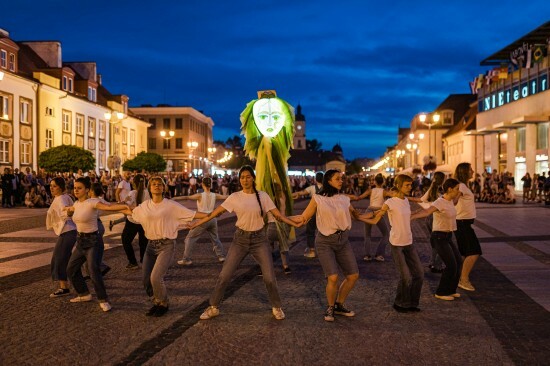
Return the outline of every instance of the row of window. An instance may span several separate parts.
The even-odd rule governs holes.
[[[0,138],[0,163],[5,164],[12,164],[11,157],[11,151],[10,147],[11,145],[10,140]],[[20,159],[21,164],[32,164],[32,142],[28,141],[21,141],[20,146],[21,150]]]
[[[8,58],[8,53],[5,49],[0,49],[0,67],[4,69],[7,69],[12,72],[15,72],[15,65],[16,63],[15,58],[15,54],[10,52]]]
[[[6,120],[12,120],[13,116],[12,104],[14,95],[0,92],[0,118]],[[20,116],[19,121],[23,123],[32,123],[32,101],[26,98],[20,97],[19,106],[20,106],[19,110]]]
[[[73,92],[73,78],[67,77],[68,76],[63,76],[62,79],[62,89],[71,93]]]
[[[536,149],[538,150],[543,149],[547,149],[549,145],[548,142],[548,132],[550,123],[546,122],[547,123],[537,123],[537,138]],[[516,151],[521,152],[526,150],[526,127],[522,127],[517,129],[516,136]]]

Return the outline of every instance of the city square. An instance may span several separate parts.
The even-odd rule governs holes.
[[[143,1],[79,4],[25,0],[5,4],[0,19],[0,279],[0,365],[546,365],[550,356],[550,228],[550,25],[543,0],[526,3],[414,3],[326,2],[177,2],[153,5]]]

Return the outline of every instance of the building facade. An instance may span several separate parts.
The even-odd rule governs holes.
[[[165,105],[132,107],[130,111],[150,124],[147,141],[148,151],[156,153],[164,157],[167,162],[167,171],[192,172],[196,174],[202,174],[211,170],[214,162],[222,151],[214,150],[212,130],[214,123],[212,119],[201,112],[191,107],[177,107]]]

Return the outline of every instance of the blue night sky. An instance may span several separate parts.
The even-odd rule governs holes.
[[[306,138],[320,140],[326,150],[340,142],[346,158],[380,156],[388,146],[397,143],[397,126],[406,127],[417,112],[433,110],[450,93],[469,93],[468,82],[487,68],[479,66],[480,61],[549,20],[547,0],[515,1],[349,1],[305,0],[221,1],[94,1],[86,2],[17,0],[3,3],[0,15],[0,27],[6,29],[14,40],[58,40],[63,44],[63,61],[96,61],[105,86],[114,94],[128,94],[131,106],[162,103],[191,106],[211,117],[215,121],[214,138],[221,141],[240,132],[239,115],[249,101],[256,98],[256,90],[276,89],[279,96],[294,106],[300,103],[307,120]]]

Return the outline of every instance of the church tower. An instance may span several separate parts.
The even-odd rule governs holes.
[[[305,120],[305,116],[302,114],[300,105],[298,105],[296,109],[295,116],[295,133],[293,141],[293,149],[298,150],[304,150],[306,149]]]

